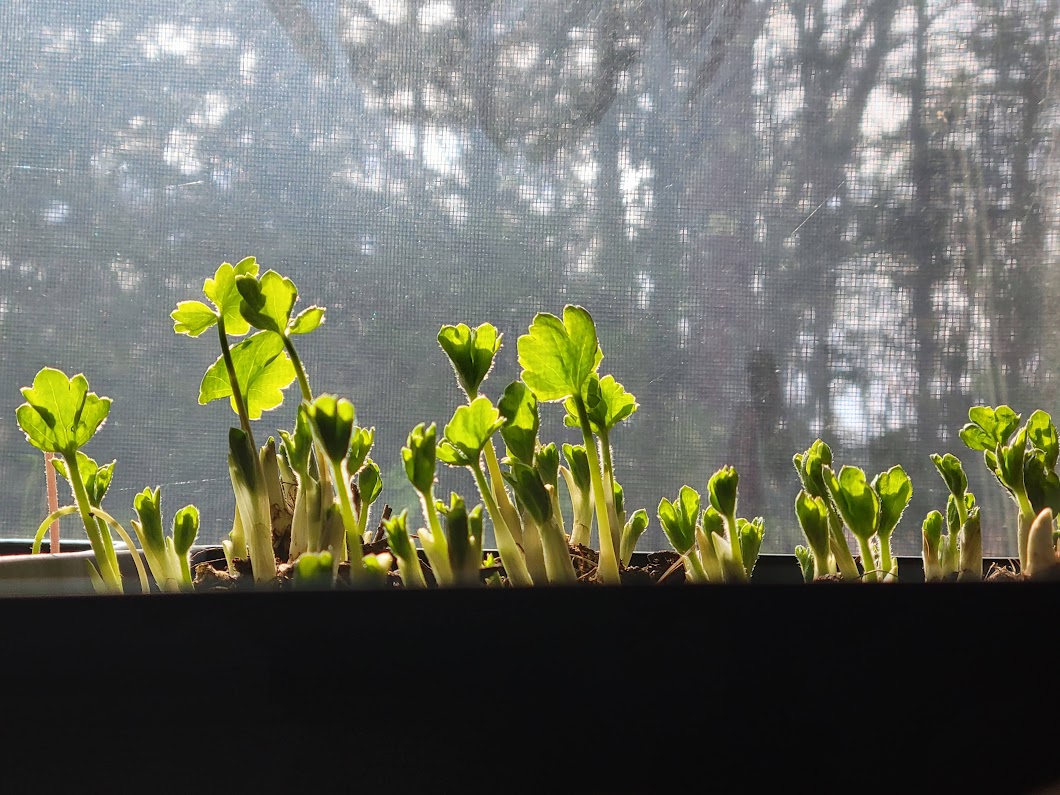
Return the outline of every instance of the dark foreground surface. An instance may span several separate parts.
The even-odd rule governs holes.
[[[0,720],[6,775],[41,777],[28,791],[50,791],[49,778],[68,778],[78,791],[327,792],[777,792],[962,792],[1043,793],[1060,781],[1060,700],[1056,649],[1060,583],[1016,583],[878,586],[769,584],[718,587],[258,593],[0,599],[4,631],[0,670],[4,691]]]

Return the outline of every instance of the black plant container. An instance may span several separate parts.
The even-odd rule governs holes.
[[[105,758],[120,778],[131,764],[160,783],[126,790],[148,793],[182,780],[182,791],[655,793],[660,792],[954,792],[1044,793],[1060,782],[1060,699],[1056,649],[1060,583],[997,582],[973,584],[803,585],[791,557],[764,558],[754,582],[744,586],[606,587],[358,592],[236,592],[114,597],[60,596],[0,599],[6,639],[0,662],[8,772],[30,761],[37,775],[84,775],[84,768],[41,765],[45,748],[88,753],[95,765]],[[35,749],[28,757],[12,751],[23,741]]]

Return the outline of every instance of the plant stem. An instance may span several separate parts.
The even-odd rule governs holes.
[[[431,536],[430,545],[431,549],[425,551],[428,555],[434,572],[435,578],[439,585],[451,585],[454,580],[449,555],[447,538],[443,532],[434,499],[432,487],[426,494],[420,494],[423,511],[428,523]]]
[[[350,572],[351,580],[357,582],[363,581],[365,573],[361,538],[358,532],[357,520],[354,512],[349,480],[344,474],[342,462],[331,462],[331,469],[339,501],[339,507],[345,533],[348,559],[350,563]]]
[[[493,487],[492,492],[503,517],[516,543],[522,544],[522,524],[517,510],[511,502],[504,483],[492,439],[488,439],[484,448],[485,456],[490,479]]]
[[[479,464],[475,462],[470,467],[490,517],[493,521],[497,545],[506,574],[514,586],[530,586],[534,584],[527,568],[523,553],[506,524],[490,491],[489,486]]]
[[[46,483],[49,513],[54,514],[58,509],[58,504],[56,476],[52,461],[55,454],[47,450],[44,454],[45,459]],[[56,554],[60,552],[60,545],[59,532],[60,528],[58,518],[51,523],[50,546],[50,552]]]
[[[877,582],[876,566],[871,546],[868,539],[856,535],[862,560],[864,572],[864,580],[867,582]]]
[[[250,424],[245,402],[237,378],[225,328],[223,314],[219,314],[217,325],[220,345],[228,376],[241,427],[250,443],[251,447],[256,453],[257,449]]]
[[[580,395],[574,395],[574,399],[581,428],[590,470],[591,484],[599,526],[600,548],[597,580],[605,584],[620,584],[620,578],[618,562],[618,553],[614,543],[610,526],[610,521],[595,440],[592,434],[587,412],[584,402]]]
[[[76,503],[99,567],[100,576],[109,589],[117,593],[123,593],[123,588],[114,550],[109,534],[103,532],[92,513],[92,507],[76,461],[76,450],[62,454],[66,464],[68,478],[71,483]]]

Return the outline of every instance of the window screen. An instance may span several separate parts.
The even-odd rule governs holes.
[[[765,552],[790,554],[801,536],[791,508],[799,485],[791,457],[822,437],[837,461],[875,473],[900,463],[913,477],[914,499],[893,539],[897,553],[918,555],[923,515],[945,507],[945,489],[928,456],[949,451],[962,458],[983,511],[986,555],[1014,555],[1013,507],[957,434],[972,404],[1008,404],[1021,413],[1058,409],[1057,109],[1060,98],[1055,0],[532,0],[186,0],[5,0],[0,7],[0,463],[6,491],[0,536],[28,537],[46,514],[44,457],[28,445],[13,419],[21,388],[44,364],[87,375],[93,390],[114,399],[110,419],[85,452],[118,465],[106,508],[125,521],[137,491],[161,485],[165,515],[192,501],[203,511],[202,542],[218,542],[231,528],[234,507],[226,461],[227,428],[237,421],[224,402],[198,406],[199,379],[218,354],[216,339],[176,337],[168,314],[180,300],[195,298],[218,264],[252,255],[296,281],[302,306],[326,305],[327,323],[300,345],[313,388],[352,398],[361,424],[374,426],[385,501],[396,510],[416,504],[401,467],[400,447],[416,422],[445,423],[462,397],[435,337],[441,324],[493,322],[504,334],[504,346],[484,391],[494,398],[519,374],[515,342],[536,314],[577,302],[594,314],[605,356],[602,366],[639,399],[639,411],[614,433],[615,467],[630,509],[645,507],[653,519],[641,549],[667,547],[654,516],[659,500],[731,463],[740,471],[740,514],[766,517]],[[294,386],[285,404],[257,422],[260,439],[294,424]],[[544,410],[545,441],[579,441],[551,405]],[[477,496],[466,472],[441,472],[438,492]]]

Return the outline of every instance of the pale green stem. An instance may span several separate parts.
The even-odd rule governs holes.
[[[426,493],[420,495],[424,514],[429,526],[431,537],[431,548],[429,556],[436,580],[439,585],[450,585],[454,583],[454,579],[449,556],[447,538],[443,532],[433,494],[433,488]]]
[[[608,432],[605,430],[600,433],[600,446],[603,465],[605,502],[608,510],[608,516],[612,539],[612,543],[616,551],[616,557],[621,545],[621,533],[622,529],[614,502],[614,487],[615,483],[613,470],[612,455]]]
[[[492,493],[511,534],[518,545],[523,543],[523,530],[518,511],[512,503],[505,487],[492,439],[488,439],[484,448],[485,457],[490,480],[492,484]]]
[[[731,556],[734,563],[742,570],[746,571],[743,561],[742,549],[740,535],[737,520],[735,514],[727,514],[722,517],[727,529],[727,534],[731,549]]]
[[[40,548],[43,542],[44,535],[49,531],[51,523],[63,517],[78,512],[78,506],[74,505],[68,505],[53,511],[39,526],[34,537],[31,548],[31,554],[40,554]]]
[[[844,579],[851,582],[857,581],[860,577],[860,572],[848,545],[846,537],[843,531],[843,522],[829,504],[829,519],[828,526],[831,539],[831,550],[837,566]]]
[[[69,480],[72,486],[76,503],[96,558],[100,575],[109,588],[118,593],[123,593],[122,583],[113,546],[108,533],[103,533],[92,515],[92,506],[76,462],[76,450],[69,453],[63,453]]]
[[[102,519],[118,534],[129,550],[138,574],[142,593],[150,593],[150,587],[147,573],[138,551],[132,539],[122,526],[111,515],[100,508],[93,506],[90,510],[92,514]],[[114,564],[117,564],[116,555]]]
[[[875,571],[876,566],[871,546],[868,538],[863,538],[855,534],[862,559],[864,571],[864,580],[867,582],[877,582],[877,575]]]
[[[493,521],[497,545],[505,571],[510,582],[515,586],[530,586],[534,584],[526,565],[523,553],[507,526],[491,493],[488,484],[480,466],[476,462],[469,465],[489,514]]]
[[[345,477],[344,468],[342,462],[331,462],[331,468],[339,500],[339,507],[346,538],[347,554],[350,565],[351,580],[359,582],[365,580],[365,572],[361,539],[357,531],[357,525],[348,478]]]
[[[585,405],[580,395],[575,395],[574,399],[580,423],[590,470],[591,483],[600,533],[600,547],[597,580],[604,584],[620,584],[618,553],[613,541],[604,487],[602,480],[600,464]]]

